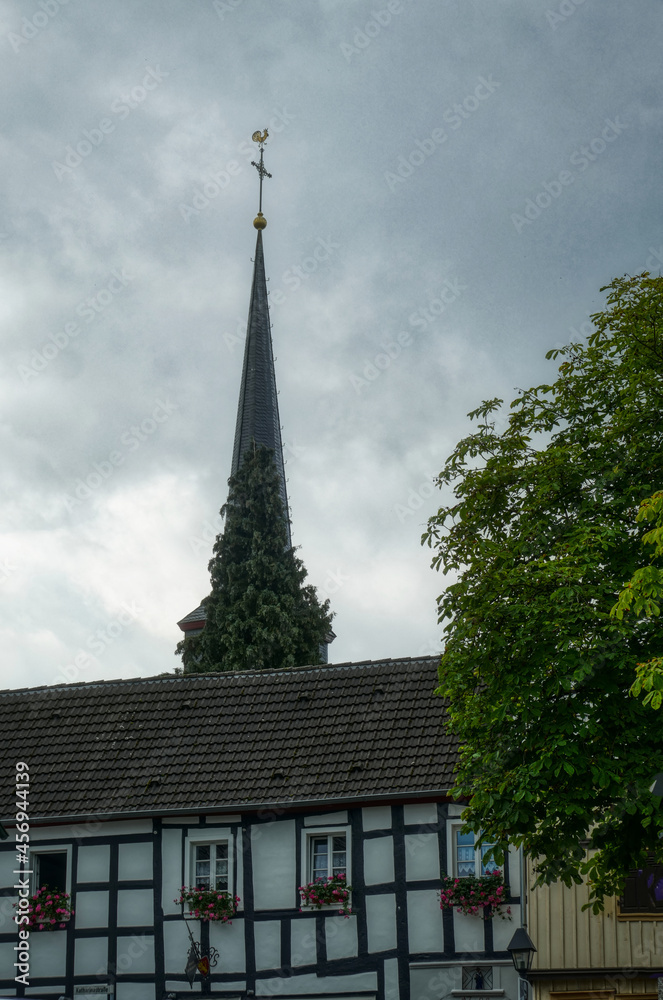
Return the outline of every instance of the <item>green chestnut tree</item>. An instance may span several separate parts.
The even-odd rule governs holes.
[[[332,616],[328,599],[321,603],[313,586],[305,584],[306,570],[302,561],[288,545],[286,517],[279,491],[279,478],[271,449],[254,445],[245,455],[237,473],[230,478],[228,500],[220,511],[225,520],[224,531],[217,536],[209,566],[211,577],[211,594],[203,601],[206,611],[206,626],[199,636],[182,640],[175,651],[182,656],[184,673],[254,669],[272,670],[320,662],[319,647],[330,637]]]
[[[640,568],[661,572],[661,549],[649,561],[642,545],[643,527],[635,518],[641,503],[663,486],[663,278],[645,274],[617,279],[607,289],[607,308],[591,318],[596,329],[587,341],[549,352],[546,358],[560,361],[555,381],[520,392],[499,429],[495,418],[503,401],[490,399],[471,414],[477,427],[455,447],[437,480],[450,499],[429,522],[422,540],[434,549],[433,567],[456,575],[438,601],[439,618],[446,626],[446,647],[441,660],[439,693],[449,700],[450,725],[461,743],[455,793],[468,802],[464,815],[467,826],[495,844],[498,861],[509,842],[521,845],[534,861],[538,882],[589,880],[592,908],[602,909],[604,897],[621,892],[628,869],[643,867],[651,855],[662,858],[663,807],[648,791],[654,774],[663,771],[663,730],[659,714],[629,694],[639,664],[656,666],[663,635],[653,604],[631,608],[619,595]]]

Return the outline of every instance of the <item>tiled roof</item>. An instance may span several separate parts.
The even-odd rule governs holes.
[[[444,702],[432,693],[436,685],[438,657],[313,666],[273,672],[250,671],[110,681],[0,692],[0,819],[8,820],[16,813],[13,795],[15,761],[25,761],[30,769],[29,813],[32,821],[162,811],[214,810],[265,805],[297,805],[444,792],[450,788],[455,757],[453,740],[446,732]]]
[[[205,606],[201,605],[188,614],[176,624],[184,631],[187,631],[186,626],[195,627],[195,624],[206,621],[206,611]]]

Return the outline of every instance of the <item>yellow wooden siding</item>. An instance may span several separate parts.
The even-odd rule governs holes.
[[[598,975],[594,977],[584,977],[575,979],[557,978],[553,980],[538,980],[535,985],[535,1000],[604,1000],[605,996],[616,998],[624,996],[632,1000],[657,1000],[657,981],[652,979],[627,977],[627,975],[604,977]]]
[[[634,975],[636,969],[649,968],[663,969],[663,919],[619,919],[615,899],[607,900],[604,913],[596,915],[582,908],[589,898],[586,885],[574,885],[568,888],[559,883],[529,891],[528,930],[537,950],[533,964],[533,970],[556,969],[621,969]],[[533,880],[530,872],[529,883]]]

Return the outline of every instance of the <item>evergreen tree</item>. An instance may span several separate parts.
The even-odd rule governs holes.
[[[199,636],[181,641],[176,649],[182,656],[184,673],[254,669],[278,669],[320,662],[319,647],[329,635],[333,616],[329,610],[329,600],[321,604],[313,586],[303,584],[307,574],[303,563],[288,546],[286,517],[279,491],[279,481],[273,450],[254,444],[246,453],[237,473],[230,478],[228,500],[220,511],[225,520],[225,530],[217,536],[209,566],[212,590],[203,603],[206,610],[206,626]]]

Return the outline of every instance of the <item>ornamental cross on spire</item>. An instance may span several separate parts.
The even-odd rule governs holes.
[[[265,228],[266,222],[262,213],[262,193],[263,179],[265,176],[271,178],[272,175],[265,169],[263,160],[264,150],[264,144],[268,136],[268,131],[266,128],[263,133],[259,131],[254,132],[252,136],[252,140],[259,144],[260,154],[260,159],[259,164],[252,160],[252,165],[256,167],[260,178],[259,199],[259,209],[257,218],[254,221],[255,228],[260,230]]]

